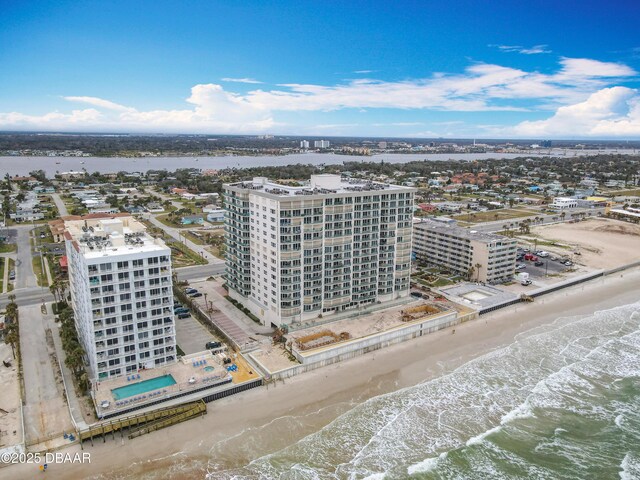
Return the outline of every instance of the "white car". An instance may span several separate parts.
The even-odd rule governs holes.
[[[521,270],[526,268],[526,264],[519,264],[515,266],[516,271],[517,270]]]
[[[544,258],[549,256],[549,252],[544,251],[540,251],[537,253],[539,257],[543,257]]]

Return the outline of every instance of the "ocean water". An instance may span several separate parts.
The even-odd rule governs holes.
[[[522,334],[509,346],[496,350],[465,364],[445,375],[415,386],[372,398],[356,405],[342,405],[337,417],[300,439],[290,433],[304,426],[305,418],[284,418],[212,446],[209,456],[207,479],[376,479],[640,479],[640,302],[581,317],[559,318],[556,322]]]

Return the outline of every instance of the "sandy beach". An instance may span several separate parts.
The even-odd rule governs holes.
[[[244,464],[251,460],[250,455],[264,455],[278,450],[317,430],[354,405],[371,397],[416,384],[451,371],[460,365],[483,354],[511,343],[520,334],[563,317],[589,314],[640,300],[640,269],[634,269],[604,279],[600,279],[542,297],[532,304],[521,304],[442,331],[299,376],[282,382],[208,404],[208,414],[201,419],[191,421],[132,440],[116,438],[96,441],[94,446],[86,442],[84,451],[91,454],[91,464],[50,464],[46,474],[48,478],[78,479],[83,478],[204,478],[210,461],[230,467]],[[20,465],[0,469],[0,479],[31,478],[40,474],[36,465]],[[61,452],[72,453],[81,451],[77,444]],[[252,448],[243,448],[248,441]]]

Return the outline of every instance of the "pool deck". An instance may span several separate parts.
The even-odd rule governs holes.
[[[208,350],[199,354],[195,354],[183,357],[175,364],[147,370],[139,371],[140,378],[133,381],[128,381],[126,376],[99,382],[93,393],[95,403],[99,416],[142,405],[160,400],[169,400],[176,395],[208,386],[212,388],[230,378],[233,385],[260,378],[259,374],[250,366],[242,356],[230,353],[232,360],[238,367],[237,372],[228,372],[223,364],[223,359],[227,354],[212,355]],[[118,388],[158,377],[165,375],[172,375],[176,384],[118,400],[114,398],[112,390]],[[194,367],[192,363],[204,360],[208,363]],[[101,408],[102,402],[109,402],[109,407]],[[213,367],[213,371],[205,371],[205,367]],[[155,395],[151,395],[156,391],[162,393]]]

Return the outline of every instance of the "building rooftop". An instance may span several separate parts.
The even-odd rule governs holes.
[[[106,215],[88,215],[80,217],[64,217],[65,238],[72,241],[75,248],[87,258],[96,258],[105,256],[158,251],[166,249],[166,245],[162,240],[151,237],[146,231],[146,227],[129,215]]]
[[[258,191],[273,195],[286,197],[291,196],[318,195],[331,195],[345,193],[392,190],[401,191],[414,191],[414,188],[356,179],[347,179],[343,178],[339,175],[329,174],[321,174],[317,175],[312,175],[308,185],[298,187],[283,185],[270,180],[265,177],[255,177],[252,181],[238,182],[228,186]]]
[[[434,232],[450,235],[459,238],[472,240],[485,243],[489,243],[499,241],[512,240],[515,244],[515,240],[498,234],[487,232],[478,231],[461,227],[453,224],[427,219],[420,219],[422,220],[414,224],[414,229],[435,231]]]

